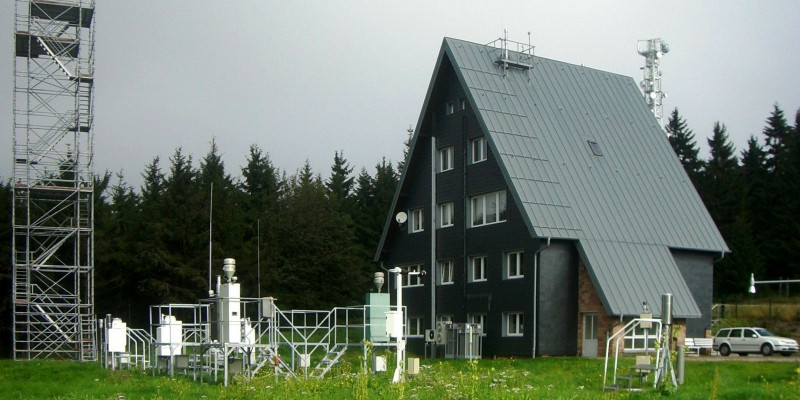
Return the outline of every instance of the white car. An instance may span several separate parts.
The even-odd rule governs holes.
[[[744,356],[750,353],[760,353],[765,356],[769,356],[776,352],[786,356],[798,352],[798,344],[795,340],[774,335],[766,329],[755,327],[737,327],[720,329],[713,341],[713,349],[719,352],[723,356],[728,356],[732,352]]]

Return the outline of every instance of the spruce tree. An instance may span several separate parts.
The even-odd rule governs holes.
[[[704,202],[721,233],[731,249],[733,254],[722,259],[715,267],[715,293],[722,295],[741,293],[747,288],[742,289],[742,285],[747,282],[748,270],[751,266],[746,263],[751,261],[751,256],[745,254],[744,248],[753,244],[747,241],[750,231],[746,221],[740,218],[744,204],[743,199],[744,191],[734,147],[730,141],[725,125],[716,121],[714,127],[712,137],[707,140],[710,150],[710,155],[702,174],[702,184],[700,192],[703,196]]]
[[[350,201],[353,193],[354,179],[351,175],[353,169],[344,157],[343,151],[336,151],[334,157],[333,164],[331,167],[331,174],[325,185],[328,191],[330,198],[339,206],[344,210],[348,210],[349,206],[348,202]]]
[[[691,181],[697,186],[698,184],[703,165],[698,156],[699,150],[696,143],[693,131],[689,129],[685,120],[681,117],[676,107],[672,112],[665,129],[669,137],[669,141]]]

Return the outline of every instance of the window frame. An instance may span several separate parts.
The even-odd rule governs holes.
[[[488,334],[486,333],[487,329],[486,323],[487,317],[487,313],[468,313],[467,316],[467,321],[471,323],[477,323],[481,325],[481,336],[485,337]],[[475,322],[477,316],[479,321]]]
[[[416,275],[406,274],[404,285],[403,288],[420,287],[424,286],[424,283],[422,279],[422,275],[418,274]],[[424,268],[422,262],[417,264],[410,264],[403,267],[409,272],[421,272]]]
[[[406,325],[406,337],[420,337],[424,336],[424,317],[418,316],[409,316]],[[412,328],[416,328],[416,332],[412,331]]]
[[[454,284],[454,264],[453,260],[437,260],[437,280],[438,285],[450,285]],[[449,274],[445,274],[445,270],[449,270]],[[446,275],[449,276],[447,280],[444,279]]]
[[[504,279],[511,280],[524,278],[524,273],[523,269],[524,263],[524,251],[520,250],[515,250],[504,253]],[[516,270],[513,275],[511,270],[512,264],[512,256],[515,260],[516,266]]]
[[[454,203],[452,202],[439,203],[437,207],[438,217],[438,228],[445,228],[454,226]],[[447,224],[444,223],[447,219]],[[447,216],[445,219],[445,215]]]
[[[416,233],[424,231],[424,208],[420,207],[421,208],[410,209],[408,213],[410,221],[409,226],[409,233]]]
[[[442,323],[448,323],[452,324],[453,322],[453,315],[451,314],[440,314],[436,316],[437,324]]]
[[[478,282],[486,282],[488,279],[487,272],[488,256],[484,255],[469,256],[469,264],[468,268],[469,276],[468,281],[469,283]],[[475,261],[481,260],[480,265],[481,275],[482,279],[475,279]]]
[[[446,115],[450,115],[454,114],[455,110],[455,105],[453,101],[447,101],[445,107],[445,113]]]
[[[467,106],[467,102],[465,97],[464,99],[463,97],[459,99],[459,105],[460,111],[462,111],[466,110]]]
[[[498,191],[476,195],[469,197],[468,205],[469,227],[471,228],[502,223],[507,221],[508,207],[508,198],[506,190]],[[486,204],[492,204],[486,201],[491,198],[494,197],[495,208],[494,213],[495,218],[492,222],[488,220],[490,209]],[[480,209],[480,223],[476,223],[476,210]],[[475,204],[478,200],[480,204]]]
[[[454,146],[450,146],[442,148],[438,149],[437,172],[440,173],[450,171],[454,169]]]
[[[486,138],[482,136],[482,137],[475,138],[470,140],[470,164],[476,164],[487,160],[487,147]],[[476,150],[478,154],[476,156]]]
[[[503,329],[504,336],[509,337],[524,337],[524,312],[512,311],[514,312],[507,312],[503,313],[503,320],[504,324]],[[518,328],[514,331],[511,331],[512,327]]]

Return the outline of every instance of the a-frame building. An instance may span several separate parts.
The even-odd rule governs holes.
[[[411,147],[375,258],[382,264],[427,272],[424,276],[408,276],[404,286],[410,349],[422,352],[424,330],[433,328],[437,320],[483,323],[485,355],[595,355],[603,351],[605,338],[626,319],[640,314],[646,301],[655,317],[661,314],[660,296],[666,292],[674,295],[673,315],[689,337],[704,336],[710,325],[714,261],[729,250],[632,78],[585,67],[533,56],[523,45],[522,52],[511,51],[506,40],[499,46],[478,44],[447,38],[443,42],[412,141]],[[409,217],[400,225],[394,217],[402,211]]]

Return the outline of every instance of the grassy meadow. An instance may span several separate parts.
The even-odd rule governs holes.
[[[646,389],[642,392],[602,392],[603,359],[541,358],[533,360],[498,359],[475,362],[459,361],[423,360],[419,375],[397,385],[390,384],[391,374],[364,375],[356,361],[342,363],[323,380],[275,378],[269,371],[249,381],[236,380],[227,388],[219,384],[200,384],[186,377],[153,376],[149,373],[137,370],[105,371],[99,364],[51,361],[16,362],[0,359],[0,398],[6,399],[358,399],[647,399],[658,397],[681,399],[800,399],[800,369],[797,362],[744,362],[740,361],[708,362],[692,360],[686,364],[686,383],[678,388]]]

